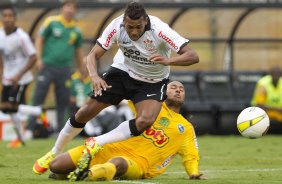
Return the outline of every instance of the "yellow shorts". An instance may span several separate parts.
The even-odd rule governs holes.
[[[146,163],[147,163],[144,158],[137,156],[135,156],[114,146],[109,145],[105,145],[104,147],[103,145],[103,150],[99,151],[92,160],[90,164],[90,167],[96,164],[101,164],[105,163],[111,159],[115,157],[121,157],[127,161],[128,165],[128,169],[126,173],[122,176],[119,178],[128,180],[133,179],[140,179],[144,178],[144,173],[148,172],[147,171],[147,168]],[[80,157],[82,156],[82,152],[84,148],[84,146],[78,146],[68,151],[69,154],[74,164],[76,165]]]

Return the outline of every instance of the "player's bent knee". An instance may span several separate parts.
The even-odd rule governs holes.
[[[116,169],[117,171],[115,176],[118,177],[123,175],[127,172],[128,166],[128,164],[126,160],[121,157],[115,157],[109,160],[109,162],[113,163],[116,167]]]
[[[49,164],[49,168],[51,172],[58,174],[67,174],[75,169],[75,166],[72,161],[68,153],[65,153],[58,156]]]
[[[60,173],[60,164],[61,166],[60,160],[55,158],[51,163],[50,161],[49,167],[50,171],[57,174]]]
[[[150,128],[153,123],[154,123],[155,119],[156,118],[151,116],[149,117],[141,116],[137,118],[136,121],[136,125],[138,130],[143,132],[144,131],[149,128]]]

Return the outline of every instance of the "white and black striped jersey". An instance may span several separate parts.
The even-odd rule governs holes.
[[[15,76],[23,67],[25,67],[30,57],[31,56],[35,55],[36,52],[33,44],[28,34],[21,29],[22,28],[17,28],[14,32],[8,35],[7,36],[3,28],[0,28],[0,41],[1,39],[0,49],[0,51],[2,46],[3,64],[3,72],[2,81],[3,85],[11,85],[11,81],[9,80],[10,78]],[[27,71],[22,77],[19,82],[20,85],[26,84],[33,80],[33,77],[31,71]]]
[[[147,59],[153,54],[160,54],[165,57],[169,58],[171,54],[171,50],[177,52],[185,45],[190,41],[185,39],[172,29],[165,23],[158,18],[154,16],[149,16],[149,20],[146,29],[145,33],[136,41],[132,41],[128,35],[123,24],[123,14],[112,21],[106,28],[97,42],[100,46],[106,50],[110,49],[114,43],[118,44],[119,50],[115,56],[112,66],[120,69],[128,73],[134,79],[152,83],[158,82],[169,76],[170,70],[170,66],[165,66],[161,64],[157,64],[152,62]]]

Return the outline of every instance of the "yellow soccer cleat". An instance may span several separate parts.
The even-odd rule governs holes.
[[[42,157],[36,161],[33,167],[33,171],[34,173],[39,175],[44,173],[49,169],[49,165],[52,160],[54,159],[56,155],[51,151],[49,152]]]
[[[91,160],[97,152],[101,150],[102,148],[101,146],[97,144],[94,137],[89,137],[85,142],[85,147],[83,151],[83,155],[80,158],[77,164],[77,168],[66,177],[71,181],[74,181],[83,180],[87,177],[88,173],[88,171]]]
[[[102,147],[99,145],[97,143],[94,137],[89,137],[91,138],[86,139],[85,144],[85,149],[83,150],[83,154],[90,153],[91,157],[93,157]]]

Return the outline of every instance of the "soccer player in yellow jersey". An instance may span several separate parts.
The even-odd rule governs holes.
[[[256,88],[254,92],[253,97],[251,104],[254,106],[257,106],[263,108],[267,113],[270,119],[270,126],[269,133],[280,134],[282,133],[282,79],[282,71],[279,66],[275,66],[270,69],[270,70],[269,74],[261,78],[257,83]]]
[[[95,156],[89,164],[89,169],[81,171],[76,169],[76,165],[82,154],[84,146],[80,146],[58,156],[50,164],[50,169],[53,173],[60,174],[67,174],[72,171],[77,172],[78,180],[86,179],[87,180],[111,180],[115,178],[126,179],[137,179],[152,178],[163,173],[172,162],[177,154],[181,155],[183,164],[187,173],[191,179],[202,179],[202,176],[199,172],[198,163],[199,159],[197,142],[193,127],[183,116],[179,114],[180,109],[184,101],[185,93],[183,85],[177,81],[173,81],[168,84],[167,93],[167,99],[163,102],[161,110],[156,120],[152,126],[139,136],[120,142],[104,145],[102,150],[95,154]],[[88,145],[92,138],[89,138],[87,142]]]

